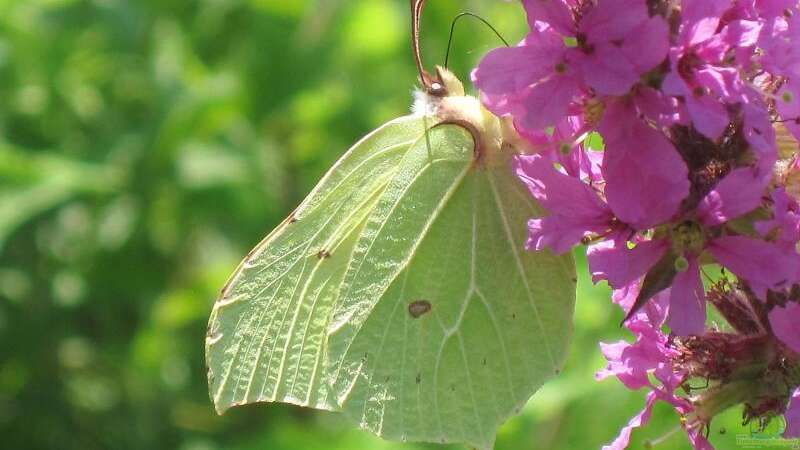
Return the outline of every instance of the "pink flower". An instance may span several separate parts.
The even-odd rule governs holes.
[[[754,169],[748,167],[744,167],[733,170],[720,181],[715,188],[702,199],[697,208],[697,219],[707,226],[713,226],[720,225],[751,211],[760,205],[765,186]]]
[[[607,366],[596,373],[595,378],[599,381],[612,376],[616,377],[628,388],[634,390],[646,387],[655,388],[649,377],[650,373],[670,391],[678,386],[685,374],[673,367],[672,358],[677,356],[677,352],[670,347],[668,337],[660,330],[668,311],[666,296],[658,295],[628,322],[627,327],[634,335],[636,340],[633,344],[623,341],[611,344],[601,343],[601,350],[608,362]],[[633,292],[627,292],[623,295],[629,298]],[[626,299],[617,299],[624,303]]]
[[[575,5],[579,2],[541,0],[525,0],[524,3],[532,29],[545,24],[562,37],[575,38],[576,46],[564,50],[564,62],[569,67],[573,67],[582,82],[599,93],[609,95],[621,95],[628,91],[643,73],[661,63],[666,56],[668,47],[668,31],[666,22],[660,17],[649,18],[645,2],[640,0],[599,0],[596,6]]]
[[[725,236],[714,240],[709,245],[707,249],[717,262],[727,268],[741,279],[747,282],[759,298],[765,298],[767,289],[779,290],[797,282],[799,264],[797,252],[789,252],[772,243],[743,236]]]
[[[785,11],[793,9],[797,6],[797,0],[749,0],[752,1],[759,15],[764,18],[772,18],[783,15]]]
[[[750,93],[745,97],[746,101],[742,106],[742,129],[745,139],[751,145],[749,149],[756,158],[757,177],[761,179],[762,183],[767,183],[771,177],[778,154],[776,133],[767,107],[752,89],[745,89]]]
[[[590,248],[588,252],[589,265],[595,280],[606,279],[613,288],[618,289],[641,278],[670,250],[678,257],[686,258],[686,266],[675,274],[669,293],[670,303],[669,325],[673,332],[679,336],[702,333],[705,321],[705,304],[700,276],[698,257],[705,251],[736,275],[749,283],[752,289],[763,298],[767,289],[778,289],[797,281],[800,273],[800,255],[772,243],[747,237],[709,234],[708,230],[713,229],[754,209],[760,204],[763,182],[753,168],[740,168],[731,172],[701,201],[697,209],[697,222],[693,225],[681,224],[675,227],[669,237],[640,243],[632,249],[627,249],[627,242],[612,242]]]
[[[596,373],[595,377],[598,381],[613,376],[617,377],[628,389],[635,390],[645,387],[653,387],[648,374],[658,369],[658,375],[663,377],[662,383],[673,384],[673,380],[671,357],[675,355],[674,351],[670,349],[668,337],[662,333],[658,327],[663,321],[666,310],[662,302],[654,302],[648,307],[650,311],[643,311],[628,323],[628,328],[636,337],[636,342],[632,344],[625,341],[610,344],[600,343],[601,351],[608,361],[608,366]]]
[[[791,79],[779,89],[776,95],[775,107],[786,128],[795,138],[800,139],[800,74]]]
[[[662,89],[667,94],[682,97],[695,128],[701,133],[712,139],[718,138],[728,126],[731,120],[726,104],[734,104],[743,101],[743,88],[744,84],[739,75],[739,69],[725,61],[731,49],[749,48],[755,46],[760,28],[760,23],[753,21],[734,21],[718,32],[723,13],[732,6],[730,0],[683,0],[682,5],[682,19],[677,44],[670,49],[671,70],[663,81]]]
[[[491,111],[498,115],[512,114],[515,124],[520,131],[533,133],[555,124],[567,115],[575,97],[583,95],[580,84],[572,69],[566,66],[564,61],[566,49],[563,38],[549,29],[541,30],[535,29],[516,47],[494,49],[485,56],[472,74],[473,81],[480,90],[483,103]]]
[[[609,206],[620,221],[638,230],[643,230],[667,221],[676,215],[682,201],[689,193],[688,169],[673,145],[663,134],[640,120],[633,106],[620,102],[610,102],[598,129],[604,138],[606,147],[602,170],[606,182],[605,193]]]
[[[767,289],[776,289],[797,281],[798,267],[800,261],[796,253],[787,251],[772,243],[743,236],[722,236],[710,238],[704,247],[715,259],[719,263],[729,269],[740,278],[747,281],[755,292],[763,299]],[[719,226],[740,216],[756,208],[760,203],[764,187],[763,182],[756,170],[749,168],[738,168],[727,175],[700,203],[697,209],[697,217],[700,223],[707,227]]]
[[[774,76],[784,76],[787,80],[776,94],[775,106],[780,116],[787,128],[796,138],[800,139],[800,48],[797,44],[800,39],[800,14],[796,11],[791,17],[786,18],[782,14],[767,21],[758,39],[758,45],[762,50],[763,55],[758,62]],[[786,0],[775,0],[767,7],[771,11],[790,9],[785,7]],[[795,7],[798,3],[794,1],[787,1]]]
[[[628,447],[633,430],[647,424],[651,416],[656,401],[660,400],[671,405],[680,416],[686,417],[692,413],[694,409],[690,401],[676,394],[676,390],[686,378],[686,372],[675,366],[674,359],[679,353],[670,346],[670,339],[660,331],[666,311],[663,295],[629,321],[628,327],[636,337],[636,342],[632,344],[623,341],[613,344],[601,344],[601,349],[609,364],[595,375],[598,381],[615,375],[627,388],[634,390],[642,388],[649,388],[644,409],[633,417],[620,432],[613,442],[603,447],[603,450],[622,450]],[[697,424],[688,424],[685,428],[689,440],[695,450],[714,450],[702,434]],[[651,383],[649,373],[659,384]]]
[[[754,227],[759,234],[764,237],[774,234],[775,242],[789,251],[796,249],[797,243],[800,242],[800,205],[786,193],[785,189],[777,188],[771,194],[773,206],[772,209],[772,218],[765,220],[755,222]]]
[[[774,335],[796,353],[800,353],[800,304],[796,303],[791,303],[784,307],[775,307],[769,314],[769,319]]]
[[[726,12],[725,19],[733,18],[738,19],[744,18],[751,19],[766,19],[768,20],[783,16],[786,11],[796,6],[796,0],[737,0],[731,9]]]
[[[519,131],[534,132],[556,123],[573,109],[580,107],[580,99],[594,93],[602,95],[622,95],[629,91],[644,73],[661,63],[668,53],[668,26],[661,17],[649,17],[644,0],[599,0],[596,5],[565,0],[526,0],[524,4],[532,32],[517,47],[495,49],[486,55],[472,75],[472,79],[481,92],[483,101],[487,108],[498,115],[511,114]]]
[[[559,121],[552,129],[531,132],[524,130],[519,130],[520,134],[531,145],[533,152],[541,154],[554,163],[559,164],[566,174],[582,179],[587,178],[593,181],[600,181],[600,172],[599,168],[603,158],[603,152],[591,151],[583,151],[581,145],[582,140],[584,140],[590,129],[585,123],[580,116],[568,116]]]
[[[636,107],[637,113],[645,119],[654,123],[657,129],[666,129],[676,124],[685,125],[689,125],[689,120],[677,100],[673,97],[665,95],[662,91],[646,86],[637,86],[634,92],[633,101]]]
[[[796,44],[800,36],[800,19],[796,12],[788,19],[782,15],[766,21],[758,40],[758,47],[762,49],[763,55],[758,62],[771,74],[787,77],[795,77],[800,75],[800,48]]]
[[[542,155],[520,155],[515,157],[514,164],[516,173],[527,186],[530,192],[550,214],[542,219],[531,219],[528,224],[530,232],[527,248],[534,250],[540,250],[548,247],[557,253],[563,253],[569,250],[585,236],[595,233],[606,233],[615,226],[613,214],[606,203],[600,198],[594,188],[578,178],[556,170],[551,160]]]
[[[605,279],[610,286],[616,290],[628,289],[633,284],[638,282],[659,260],[669,249],[669,243],[666,239],[650,240],[641,240],[632,248],[628,248],[629,236],[621,235],[614,239],[610,239],[591,247],[588,251],[588,263],[594,284]],[[621,305],[627,311],[634,305],[632,300]]]
[[[579,242],[588,243],[588,264],[594,281],[606,280],[614,290],[612,300],[629,313],[625,323],[636,341],[600,344],[608,364],[595,375],[598,380],[614,376],[629,389],[647,389],[645,407],[632,418],[606,450],[622,450],[629,445],[634,430],[648,423],[657,400],[670,404],[681,418],[688,439],[694,450],[712,450],[702,428],[730,402],[745,404],[745,420],[786,415],[786,437],[800,437],[800,389],[794,392],[787,408],[787,386],[797,389],[793,371],[774,371],[776,360],[790,368],[800,347],[800,305],[795,298],[800,277],[800,204],[783,190],[779,177],[775,120],[781,120],[795,137],[800,137],[800,4],[797,0],[681,0],[677,1],[615,0],[523,0],[531,31],[517,47],[492,50],[472,74],[486,107],[497,115],[510,115],[533,155],[515,156],[515,172],[549,214],[529,221],[528,249],[563,253]],[[706,293],[701,277],[702,264],[719,263],[739,280],[716,283]],[[737,332],[733,333],[705,330],[707,301],[713,304]],[[603,136],[603,152],[584,151],[580,141],[594,130]],[[694,389],[683,384],[692,377],[714,381],[708,389]]]
[[[561,254],[590,234],[599,234],[615,240],[627,240],[634,230],[643,230],[671,219],[678,212],[681,202],[689,193],[688,169],[670,142],[660,133],[639,119],[631,109],[620,102],[612,102],[599,129],[604,133],[606,146],[604,153],[582,151],[574,148],[567,156],[549,149],[546,155],[520,156],[515,159],[516,174],[525,182],[531,193],[552,214],[542,219],[535,219],[528,222],[531,233],[528,248],[538,250],[548,247]],[[529,134],[529,142],[546,146],[548,140],[573,133],[569,127],[555,129],[552,134],[542,133]],[[559,163],[564,171],[558,171],[553,166],[553,162]],[[599,190],[604,183],[605,190]]]

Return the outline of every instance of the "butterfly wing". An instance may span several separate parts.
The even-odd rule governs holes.
[[[460,125],[439,125],[409,150],[366,222],[343,280],[330,327],[329,349],[331,381],[338,405],[356,424],[386,438],[405,441],[462,442],[481,449],[492,448],[498,426],[517,412],[540,386],[560,370],[567,354],[575,295],[575,268],[571,256],[557,257],[545,252],[525,252],[526,221],[543,213],[510,172],[510,154],[489,161],[475,161],[473,136]],[[424,314],[418,314],[421,303],[426,305]]]
[[[251,251],[232,276],[213,307],[206,340],[206,350],[210,391],[217,410],[221,413],[232,406],[256,402],[277,401],[323,409],[335,409],[323,380],[326,342],[325,335],[331,310],[337,298],[338,289],[357,240],[369,213],[398,169],[398,164],[413,143],[424,134],[425,125],[422,117],[408,116],[388,123],[358,142],[335,164],[293,214]]]

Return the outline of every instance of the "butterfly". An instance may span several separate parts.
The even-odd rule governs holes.
[[[284,402],[323,410],[340,411],[358,426],[391,440],[465,443],[480,449],[492,448],[498,426],[519,410],[543,383],[557,374],[564,362],[571,333],[575,294],[575,269],[572,257],[524,251],[528,220],[544,213],[511,172],[511,160],[520,141],[509,122],[487,112],[476,98],[465,95],[463,84],[449,71],[438,67],[435,76],[423,77],[423,91],[417,94],[413,113],[388,122],[361,139],[340,158],[293,213],[247,255],[223,289],[212,310],[205,344],[211,397],[219,413],[234,406],[258,402]]]

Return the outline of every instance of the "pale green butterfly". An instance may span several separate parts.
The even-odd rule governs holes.
[[[484,450],[492,447],[498,426],[519,410],[544,382],[558,373],[564,361],[571,333],[575,294],[575,266],[570,256],[523,252],[527,220],[542,212],[510,171],[510,158],[525,145],[507,121],[489,114],[476,98],[465,96],[463,85],[449,71],[439,68],[435,79],[424,71],[419,55],[419,20],[425,0],[411,0],[415,60],[426,92],[418,95],[413,114],[385,124],[358,142],[333,166],[299,207],[245,258],[223,290],[210,318],[206,349],[211,395],[220,414],[232,406],[272,400],[344,413],[352,422],[385,438],[405,441],[462,442]]]
[[[233,406],[256,402],[283,402],[343,413],[360,427],[392,440],[466,443],[481,449],[491,448],[498,426],[520,409],[542,384],[557,373],[564,362],[570,337],[575,290],[575,268],[571,257],[523,251],[527,220],[542,212],[510,170],[510,160],[520,141],[508,124],[487,112],[475,98],[464,95],[463,86],[451,73],[439,69],[441,97],[420,95],[417,113],[391,121],[359,141],[330,170],[297,209],[244,259],[213,308],[206,343],[211,395],[219,413]]]

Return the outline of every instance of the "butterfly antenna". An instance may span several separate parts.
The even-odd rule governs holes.
[[[446,89],[442,81],[436,77],[431,76],[425,69],[422,62],[420,47],[420,25],[421,17],[425,4],[425,0],[411,0],[412,26],[412,49],[419,76],[420,82],[427,93],[434,96],[443,97],[447,95]]]
[[[470,17],[478,20],[488,27],[503,43],[506,47],[510,46],[508,42],[492,24],[482,17],[472,12],[465,11],[458,14],[452,21],[448,40],[447,49],[444,61],[444,67],[448,68],[449,59],[451,51],[455,28],[460,19],[464,17]]]

